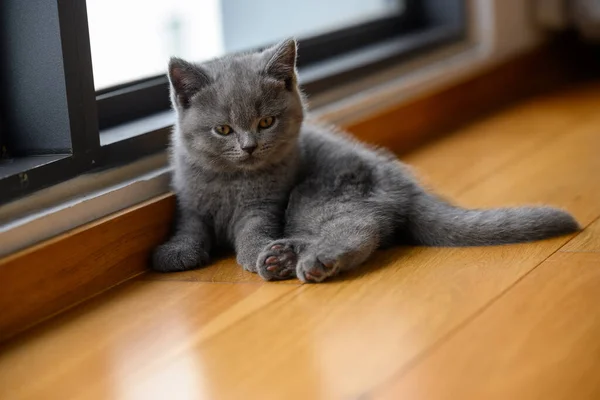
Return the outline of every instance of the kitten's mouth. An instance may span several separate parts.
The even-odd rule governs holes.
[[[249,155],[242,158],[238,159],[237,164],[240,167],[238,168],[252,170],[260,169],[264,167],[270,163],[266,162],[267,158],[254,155]]]
[[[242,158],[238,159],[241,164],[249,165],[247,164],[254,164],[261,160],[257,157],[258,156],[248,154]]]

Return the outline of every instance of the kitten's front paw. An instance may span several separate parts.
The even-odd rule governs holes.
[[[209,254],[194,240],[189,238],[183,239],[179,238],[170,241],[156,248],[153,254],[152,261],[152,268],[157,271],[162,272],[171,272],[184,271],[206,265],[209,260]]]
[[[291,279],[295,277],[295,273],[297,260],[297,255],[290,242],[284,239],[272,242],[261,253],[258,258],[257,265],[257,269],[260,276],[266,280],[278,280]]]

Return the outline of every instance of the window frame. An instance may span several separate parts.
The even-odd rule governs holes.
[[[164,150],[168,145],[171,121],[164,118],[157,124],[155,115],[164,115],[169,112],[168,81],[165,74],[97,91],[94,87],[86,2],[82,0],[55,0],[58,35],[63,64],[62,75],[64,82],[64,111],[68,119],[68,134],[71,144],[69,151],[43,155],[21,154],[8,160],[0,161],[0,205],[35,191],[86,173],[121,165]],[[325,91],[333,87],[376,72],[392,64],[439,45],[464,39],[466,35],[466,13],[464,0],[406,0],[404,12],[398,17],[389,17],[299,41],[299,72],[304,91],[311,95]],[[3,98],[0,115],[11,112],[7,99]],[[4,140],[10,133],[10,126],[2,125]],[[18,5],[36,11],[35,2]],[[4,4],[15,3],[21,0],[6,0]],[[44,65],[37,59],[40,69]]]

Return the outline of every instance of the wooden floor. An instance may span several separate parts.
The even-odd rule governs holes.
[[[167,275],[149,274],[114,289],[3,346],[0,350],[0,399],[483,399],[600,399],[600,86],[588,86],[528,101],[471,125],[406,157],[428,184],[465,206],[482,207],[547,202],[570,210],[586,228],[581,234],[530,244],[484,248],[443,249],[401,248],[378,253],[363,269],[326,284],[302,285],[295,281],[267,284],[225,260],[203,270]]]

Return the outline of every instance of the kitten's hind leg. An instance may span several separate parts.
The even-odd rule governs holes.
[[[363,263],[380,245],[381,227],[376,218],[364,216],[354,216],[335,219],[329,222],[323,227],[320,239],[315,241],[313,245],[308,247],[298,255],[298,260],[296,268],[296,275],[302,282],[320,282],[341,272],[352,269]]]

